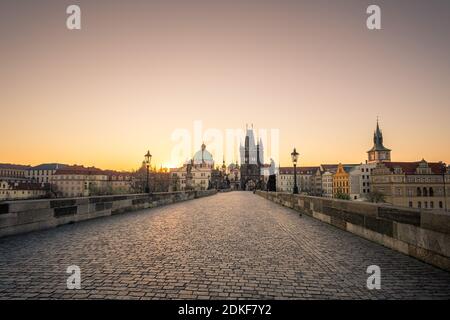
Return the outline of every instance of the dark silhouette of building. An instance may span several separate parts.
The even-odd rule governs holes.
[[[261,158],[262,148],[259,143],[255,145],[255,140],[253,132],[253,128],[249,129],[247,127],[246,132],[244,148],[241,148],[241,154],[243,151],[244,155],[241,159],[243,158],[244,162],[242,163],[240,168],[241,182],[241,190],[253,190],[257,188],[261,188],[261,169],[264,159]]]

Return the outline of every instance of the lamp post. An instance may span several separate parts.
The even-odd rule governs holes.
[[[152,156],[149,151],[144,155],[145,159],[144,161],[146,165],[146,173],[147,177],[146,178],[146,182],[145,193],[150,193],[149,180],[149,170]]]
[[[299,193],[297,184],[296,175],[296,167],[298,159],[299,153],[298,154],[295,147],[293,151],[291,154],[291,156],[294,168],[294,181],[293,194],[297,194]]]

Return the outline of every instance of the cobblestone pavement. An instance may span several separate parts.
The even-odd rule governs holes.
[[[308,299],[327,298],[347,299],[376,298],[400,299],[409,298],[450,298],[450,274],[414,259],[358,237],[306,216],[301,217],[295,212],[247,192],[231,192],[162,207],[93,220],[42,231],[0,239],[0,298],[58,298],[185,299],[221,299],[254,298]],[[375,264],[381,267],[381,290],[368,290],[366,268]],[[71,265],[78,265],[81,269],[81,290],[68,290],[66,268]]]

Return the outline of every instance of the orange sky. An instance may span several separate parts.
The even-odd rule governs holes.
[[[0,51],[1,62],[0,83],[0,116],[2,133],[0,141],[0,162],[35,164],[46,162],[92,165],[103,168],[127,170],[138,167],[147,149],[152,152],[154,165],[172,165],[171,151],[175,144],[171,139],[172,132],[178,128],[193,129],[194,120],[201,120],[204,128],[230,129],[245,128],[245,123],[253,123],[255,128],[280,129],[280,165],[290,165],[290,153],[294,145],[300,153],[301,165],[343,162],[362,163],[370,146],[378,115],[386,144],[392,151],[394,161],[439,160],[450,162],[450,90],[449,2],[379,1],[382,11],[382,31],[368,31],[365,26],[367,1],[342,1],[337,3],[326,1],[107,1],[103,2],[79,1],[83,18],[81,31],[68,31],[65,27],[65,8],[71,1],[42,1],[38,8],[33,1],[1,1],[0,6]]]

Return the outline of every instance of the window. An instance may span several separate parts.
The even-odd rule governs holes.
[[[418,208],[419,208],[423,207],[421,205],[421,201],[419,201],[418,204]]]
[[[413,205],[412,201],[409,201],[409,207],[412,208],[413,206]]]
[[[439,208],[442,209],[443,208],[443,204],[442,201],[439,201]]]
[[[428,202],[426,201],[424,202],[425,208],[428,208]]]
[[[432,187],[430,187],[429,190],[429,196],[432,197],[434,196],[434,191]]]
[[[423,191],[423,196],[427,197],[425,196],[429,195],[426,193],[428,193],[426,188],[424,186]]]
[[[420,187],[417,187],[417,195],[418,197],[422,196],[422,193]]]
[[[434,203],[432,200],[430,203],[430,208],[434,209],[432,208],[434,208]]]

